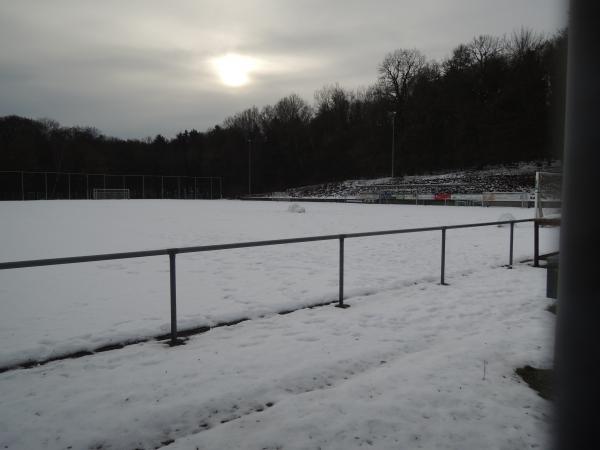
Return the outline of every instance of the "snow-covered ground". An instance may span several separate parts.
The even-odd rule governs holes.
[[[519,381],[512,371],[525,364],[547,367],[551,364],[553,317],[546,309],[545,271],[518,263],[512,271],[502,267],[508,260],[508,228],[490,227],[448,231],[446,286],[439,286],[440,232],[346,240],[346,279],[347,311],[327,306],[277,316],[270,313],[337,298],[338,242],[323,242],[177,256],[178,307],[181,328],[246,317],[254,319],[191,337],[185,346],[171,348],[156,340],[73,360],[62,360],[31,369],[12,370],[0,374],[0,449],[131,449],[135,448],[230,449],[473,448],[547,448],[548,403]],[[304,214],[286,212],[290,203],[220,201],[50,201],[0,203],[0,245],[3,261],[374,230],[498,220],[506,212],[518,218],[532,217],[532,209],[343,204],[306,204]],[[168,258],[155,258],[0,271],[0,364],[4,365],[167,331],[169,321]],[[532,225],[515,227],[515,260],[532,257]],[[541,229],[542,251],[555,250],[557,230]]]
[[[144,201],[72,201],[0,202],[0,245],[3,261],[80,255],[256,240],[499,220],[508,211],[518,218],[532,217],[532,209],[343,204],[307,204],[305,214],[288,213],[288,203],[269,202],[148,200]],[[167,257],[149,258],[0,271],[0,367],[33,359],[37,360],[143,336],[153,336],[169,330],[169,278]],[[255,318],[266,314],[335,299],[338,287],[338,242],[332,241],[182,255],[177,256],[177,286],[179,326],[183,329],[246,317]],[[346,240],[345,250],[345,292],[348,297],[386,291],[419,282],[435,282],[439,278],[440,232]],[[488,227],[448,231],[446,281],[489,267],[495,267],[508,263],[508,228]],[[533,248],[531,223],[515,227],[515,260],[531,257]],[[542,251],[556,249],[556,230],[542,229]]]
[[[36,368],[0,373],[0,448],[15,449],[239,449],[351,449],[358,448],[395,449],[505,449],[548,448],[549,404],[516,378],[513,368],[528,364],[545,367],[551,365],[553,316],[545,310],[549,303],[544,294],[544,270],[521,265],[514,269],[484,268],[466,276],[455,276],[450,286],[422,283],[349,299],[350,309],[342,310],[328,306],[258,319],[191,337],[185,346],[171,348],[154,341],[74,360],[64,360]]]

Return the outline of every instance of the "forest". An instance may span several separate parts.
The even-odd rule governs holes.
[[[93,127],[65,127],[50,119],[33,119],[15,116],[0,117],[0,170],[61,171],[93,173],[207,176],[221,176],[226,197],[248,194],[248,169],[251,165],[252,193],[268,192],[296,186],[348,179],[402,175],[541,159],[560,159],[562,150],[565,92],[567,31],[563,30],[552,36],[542,36],[526,28],[502,37],[483,35],[457,47],[442,61],[429,60],[419,49],[400,49],[390,52],[373,71],[374,79],[371,86],[351,91],[337,84],[327,85],[316,91],[311,103],[293,93],[263,108],[252,106],[225,119],[223,123],[204,131],[185,130],[170,139],[160,135],[143,139],[122,139],[106,136]]]

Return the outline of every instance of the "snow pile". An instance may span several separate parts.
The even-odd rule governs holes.
[[[287,208],[288,213],[289,212],[296,213],[304,213],[306,212],[305,208],[296,203],[292,204]]]

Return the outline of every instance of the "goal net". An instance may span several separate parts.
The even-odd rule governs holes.
[[[535,195],[535,217],[538,218],[560,215],[561,207],[562,173],[552,172],[536,172]]]
[[[99,200],[106,199],[130,199],[130,193],[129,189],[93,189],[93,199]]]

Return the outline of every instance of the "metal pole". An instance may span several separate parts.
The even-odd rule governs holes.
[[[571,0],[569,10],[566,117],[563,169],[564,173],[560,238],[560,250],[556,336],[553,363],[555,384],[557,393],[554,403],[556,426],[554,450],[598,448],[600,441],[600,428],[598,424],[598,382],[600,375],[598,360],[600,353],[600,311],[597,255],[599,251],[598,224],[595,208],[589,206],[595,201],[597,186],[597,168],[600,163],[598,148],[600,134],[597,119],[600,115],[600,55],[597,44],[600,40],[600,3],[596,0]],[[543,197],[539,200],[543,207]]]
[[[170,274],[170,299],[171,321],[171,334],[170,345],[174,346],[180,343],[177,338],[177,324],[176,301],[176,267],[175,263],[176,253],[174,252],[169,252]]]
[[[534,267],[539,267],[539,225],[538,220],[534,221]]]
[[[510,222],[510,244],[509,259],[509,263],[508,268],[512,270],[513,262],[513,252],[514,232],[514,222]]]
[[[344,304],[343,300],[344,296],[344,236],[340,236],[339,239],[339,297],[338,302],[335,306],[339,308],[347,308],[351,305]]]
[[[392,148],[391,169],[391,178],[394,178],[394,174],[395,156],[395,120],[396,112],[392,112]]]
[[[442,227],[442,234],[441,255],[441,285],[446,285],[445,280],[445,265],[446,243],[446,229]]]
[[[47,172],[44,172],[45,191],[45,199],[48,200],[48,194],[47,177]]]
[[[25,200],[24,187],[24,172],[21,171],[21,194],[22,200]]]
[[[251,195],[251,143],[252,143],[251,139],[248,139],[248,195]]]

